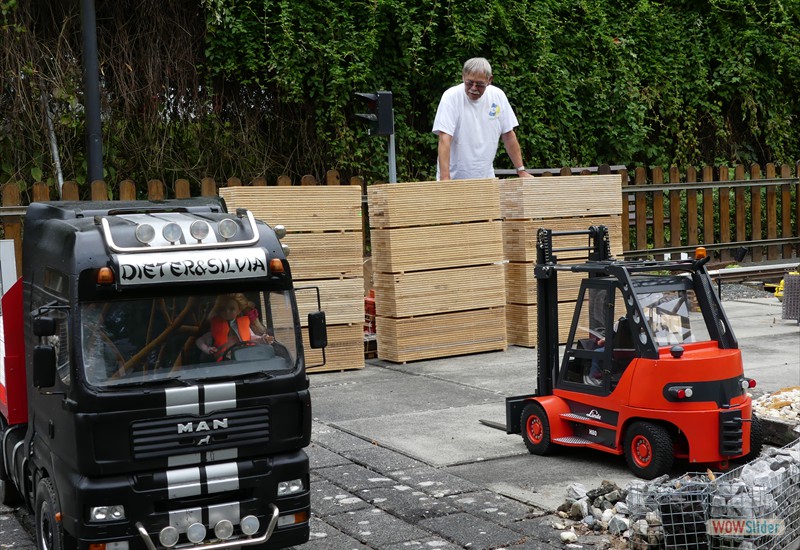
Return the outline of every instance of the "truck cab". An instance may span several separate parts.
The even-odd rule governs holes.
[[[221,198],[148,202],[32,203],[26,214],[23,237],[23,277],[2,296],[5,347],[2,456],[2,497],[7,503],[19,498],[34,511],[37,543],[40,549],[149,550],[168,548],[284,548],[309,539],[309,465],[303,448],[310,443],[311,407],[295,291],[279,229],[255,220],[249,210],[228,213]],[[311,347],[325,346],[324,314],[314,311],[307,322]]]

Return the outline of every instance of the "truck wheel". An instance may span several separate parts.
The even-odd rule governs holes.
[[[629,469],[638,477],[645,479],[652,479],[670,472],[674,459],[672,439],[666,429],[656,424],[648,422],[635,422],[626,431],[624,443],[624,452]]]
[[[43,478],[38,482],[36,493],[35,516],[35,527],[36,541],[38,550],[71,550],[75,547],[69,543],[68,536],[64,533],[62,523],[56,519],[61,513],[58,497],[53,483],[50,478]]]
[[[520,423],[522,436],[529,453],[539,455],[546,455],[552,452],[554,446],[551,441],[550,436],[550,428],[548,419],[544,409],[538,402],[530,402],[522,411]]]

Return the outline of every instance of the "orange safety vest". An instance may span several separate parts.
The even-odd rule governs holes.
[[[210,320],[211,324],[211,332],[214,346],[221,350],[222,348],[227,347],[230,330],[229,322],[219,317],[215,317]],[[250,324],[250,319],[245,316],[236,318],[237,327],[241,341],[250,341],[251,337]]]

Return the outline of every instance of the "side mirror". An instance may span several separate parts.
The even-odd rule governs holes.
[[[309,343],[311,348],[316,349],[324,348],[328,345],[327,338],[327,332],[325,311],[316,311],[308,314]]]
[[[33,331],[35,336],[42,337],[51,336],[56,334],[56,323],[54,317],[42,316],[33,317]]]
[[[56,375],[56,356],[55,347],[51,345],[42,344],[34,347],[33,354],[33,386],[40,389],[45,388],[51,388],[55,385]]]

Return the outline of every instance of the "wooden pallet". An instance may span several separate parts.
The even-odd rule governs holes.
[[[459,223],[500,219],[500,208],[498,179],[476,179],[474,180],[460,180],[446,183],[436,182],[418,182],[375,185],[368,187],[368,200],[370,227],[383,229],[400,227],[423,226],[438,224]]]
[[[507,348],[504,307],[398,319],[377,316],[378,357],[383,360],[401,363],[411,361],[497,350],[503,350]]]
[[[503,306],[505,302],[504,267],[500,264],[394,274],[378,273],[373,275],[377,315],[397,318]]]
[[[291,268],[292,276],[295,281],[315,279],[363,277],[363,237],[361,231],[355,232],[320,233],[288,233],[282,242],[289,246],[290,252],[288,258]]]
[[[371,233],[372,251],[372,265],[374,273],[397,273],[490,264],[501,261],[503,257],[502,240],[502,223],[498,221],[480,222],[422,227],[387,229],[373,229]]]
[[[537,303],[537,281],[534,275],[534,263],[509,262],[506,266],[506,302],[511,303],[533,305]],[[587,275],[583,273],[558,272],[558,302],[577,300],[581,282]]]
[[[613,175],[571,176],[509,179],[500,181],[500,191],[501,211],[504,219],[544,219],[615,214],[619,216],[622,212],[621,174]]]
[[[328,326],[328,345],[325,349],[326,363],[323,367],[308,367],[306,372],[313,373],[359,369],[364,368],[364,341],[363,324],[351,325]],[[307,330],[303,330],[304,348],[306,360],[306,365],[314,365],[322,362],[322,352],[317,349],[311,349],[308,344]]]

